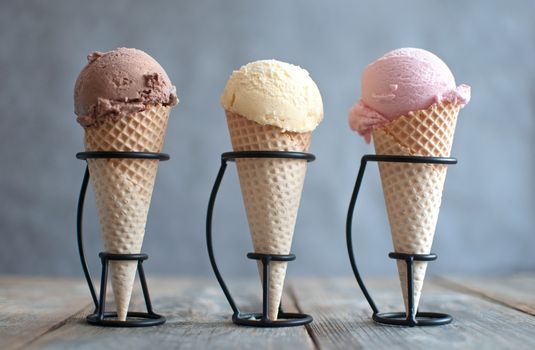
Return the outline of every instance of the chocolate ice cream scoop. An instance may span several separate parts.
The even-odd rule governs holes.
[[[79,123],[85,127],[95,126],[109,118],[113,120],[144,110],[151,105],[158,105],[171,106],[177,103],[176,89],[172,84],[167,74],[157,61],[143,51],[131,48],[120,48],[105,53],[95,52],[88,56],[88,64],[84,67],[76,81],[74,95],[75,112]]]

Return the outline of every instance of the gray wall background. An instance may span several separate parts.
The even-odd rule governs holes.
[[[75,245],[75,206],[85,163],[74,159],[74,153],[83,150],[83,130],[74,120],[72,94],[74,82],[89,52],[123,46],[144,49],[163,65],[177,88],[181,103],[172,112],[165,149],[173,158],[160,166],[143,249],[152,256],[146,267],[152,274],[211,275],[204,240],[205,214],[209,193],[218,168],[220,153],[231,149],[219,97],[232,70],[252,60],[274,58],[298,64],[307,69],[322,91],[326,117],[315,132],[311,150],[318,156],[308,172],[292,250],[299,256],[289,269],[290,275],[350,275],[343,233],[347,207],[361,156],[374,150],[347,128],[347,111],[360,95],[359,77],[365,65],[389,50],[400,47],[421,47],[436,53],[449,65],[459,82],[472,85],[472,101],[460,114],[453,153],[461,162],[450,169],[433,250],[441,256],[429,272],[465,273],[491,273],[535,269],[535,95],[535,6],[533,1],[207,1],[1,1],[0,11],[0,273],[82,276]],[[225,275],[255,274],[255,264],[244,258],[251,247],[236,171],[230,166],[218,199],[214,222],[218,260]],[[392,248],[377,169],[371,165],[356,215],[357,255],[365,274],[394,273],[394,264],[385,256]],[[96,255],[101,246],[94,204],[91,195],[86,206],[86,244],[92,268],[98,268]]]

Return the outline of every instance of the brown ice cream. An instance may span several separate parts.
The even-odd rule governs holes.
[[[120,48],[106,53],[94,52],[88,56],[88,63],[81,72],[76,82],[74,95],[75,111],[79,123],[85,127],[97,126],[107,120],[115,120],[145,110],[148,106],[155,105],[172,106],[177,103],[176,89],[172,84],[168,76],[159,63],[143,51],[130,48]]]

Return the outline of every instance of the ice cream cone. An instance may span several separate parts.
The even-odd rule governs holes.
[[[435,164],[393,163],[380,162],[379,168],[395,252],[414,254],[429,254],[431,249],[440,207],[447,166]],[[374,146],[377,154],[390,155],[425,156],[448,157],[451,150],[458,113],[461,106],[455,103],[435,103],[429,109],[412,112],[398,118],[384,126],[373,131]],[[418,261],[413,263],[414,279],[414,312],[417,311],[426,271],[427,263]],[[398,259],[397,264],[405,306],[408,314],[407,270],[405,261]]]
[[[140,252],[145,231],[145,227],[159,161],[150,159],[119,159],[88,159],[89,170],[100,222],[101,230],[106,252],[110,253],[131,254]],[[85,128],[84,144],[87,151],[116,151],[161,152],[171,106],[156,105],[139,112],[113,120],[109,119],[96,126]],[[119,320],[125,320],[127,314],[137,267],[137,261],[110,261],[111,280]]]
[[[241,189],[255,252],[269,254],[290,254],[291,245],[307,166],[306,160],[269,158],[265,159],[258,158],[236,159]],[[227,122],[234,151],[250,151],[254,150],[273,151],[290,151],[307,152],[310,144],[311,133],[284,132],[281,128],[268,125],[261,125],[238,114],[226,110]],[[269,287],[269,302],[268,317],[272,320],[276,320],[281,299],[287,265],[287,262],[271,262],[270,266]],[[262,264],[258,264],[261,280],[262,278]]]

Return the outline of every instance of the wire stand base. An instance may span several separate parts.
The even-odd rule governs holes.
[[[279,255],[255,253],[248,253],[247,258],[261,261],[263,268],[262,289],[263,293],[262,298],[262,313],[248,313],[244,314],[240,313],[234,314],[232,319],[235,324],[247,326],[262,327],[281,327],[300,326],[312,322],[312,317],[306,314],[298,313],[284,313],[281,307],[279,307],[278,318],[277,320],[272,320],[268,318],[269,302],[269,270],[271,261],[289,262],[295,260],[296,258],[294,254],[284,255]]]
[[[388,254],[390,258],[405,261],[407,266],[407,284],[408,306],[408,312],[398,312],[376,313],[372,314],[372,319],[376,322],[385,324],[409,326],[411,327],[418,326],[429,326],[444,325],[449,323],[453,320],[449,314],[430,312],[414,312],[414,289],[413,266],[413,261],[433,261],[437,259],[437,254],[409,254],[392,252]]]
[[[78,201],[77,212],[77,241],[80,260],[86,281],[88,285],[95,308],[94,313],[86,317],[88,324],[110,327],[144,327],[160,325],[166,322],[166,317],[153,312],[142,262],[148,259],[148,255],[144,254],[116,254],[101,252],[99,255],[102,265],[102,269],[100,287],[100,293],[98,299],[92,280],[85,257],[83,242],[83,213],[85,198],[90,177],[89,168],[86,166]],[[117,312],[106,312],[105,308],[109,261],[137,261],[137,270],[139,277],[147,310],[147,312],[128,312],[127,317],[125,321],[117,320]],[[100,151],[96,152],[81,152],[76,155],[77,159],[86,160],[90,158],[107,159],[111,158],[130,159],[152,159],[164,161],[169,159],[169,155],[162,153],[138,152],[131,152]]]
[[[414,327],[415,326],[432,326],[445,325],[451,323],[453,319],[450,315],[442,313],[428,312],[418,312],[415,316],[408,318],[407,317],[405,312],[386,312],[372,315],[372,318],[375,322],[384,324],[393,325]]]
[[[206,228],[206,237],[208,254],[213,271],[229,304],[233,311],[232,319],[233,323],[243,326],[260,327],[288,327],[305,325],[313,321],[310,315],[299,313],[285,313],[279,305],[278,320],[272,320],[268,318],[269,300],[269,270],[271,261],[287,262],[292,261],[296,258],[294,254],[282,255],[253,253],[248,253],[247,258],[261,261],[263,269],[262,288],[262,297],[263,301],[261,313],[242,313],[236,304],[219,270],[215,260],[212,237],[212,220],[216,197],[226,170],[228,161],[233,161],[238,158],[280,158],[304,160],[310,162],[316,158],[312,154],[297,152],[271,151],[244,151],[242,152],[229,152],[221,154],[221,165],[211,192],[207,211]]]
[[[143,267],[143,261],[148,259],[147,254],[114,254],[101,252],[99,255],[102,263],[102,271],[100,287],[100,297],[96,309],[94,313],[86,317],[88,323],[96,325],[116,327],[143,327],[159,325],[165,323],[166,318],[153,312]],[[105,312],[107,282],[109,263],[111,261],[133,261],[137,260],[137,269],[147,310],[147,312],[128,312],[126,321],[117,320],[117,312]]]
[[[373,312],[372,318],[375,322],[383,324],[414,327],[415,326],[435,326],[448,324],[452,322],[453,318],[449,314],[430,312],[418,312],[418,310],[414,310],[414,286],[413,265],[414,261],[433,261],[437,259],[437,254],[410,254],[394,252],[388,254],[391,259],[405,260],[407,268],[407,285],[408,307],[407,312],[386,312],[380,313],[365,285],[363,280],[358,270],[353,249],[352,228],[353,217],[355,206],[363,179],[367,162],[380,162],[442,164],[448,165],[457,163],[456,158],[412,156],[384,155],[366,155],[361,158],[361,163],[349,207],[346,224],[346,237],[348,253],[352,269],[358,284],[370,306]]]
[[[407,317],[406,312],[386,312],[372,315],[372,318],[375,322],[384,324],[393,325],[414,327],[415,326],[432,326],[445,325],[451,323],[453,319],[450,315],[442,313],[428,312],[419,312],[415,315],[411,317]]]
[[[233,315],[232,318],[233,323],[244,326],[259,327],[269,328],[286,327],[300,326],[305,325],[310,323],[314,320],[310,315],[299,313],[285,313],[281,310],[279,310],[278,319],[273,321],[268,319],[264,320],[262,313],[249,313],[237,315]]]

